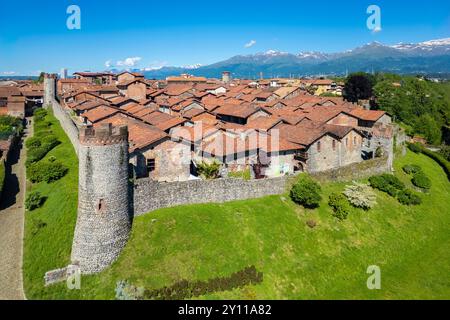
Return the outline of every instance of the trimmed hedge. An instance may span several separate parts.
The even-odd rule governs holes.
[[[412,191],[408,189],[406,189],[401,191],[400,191],[397,198],[400,203],[404,205],[418,205],[422,203],[422,201],[420,197]]]
[[[254,265],[234,273],[227,277],[221,277],[210,279],[206,281],[196,281],[192,282],[187,280],[181,280],[169,287],[165,287],[158,289],[150,290],[136,287],[123,280],[117,283],[116,292],[116,299],[121,300],[141,300],[145,299],[152,300],[179,300],[188,299],[195,296],[199,296],[221,291],[231,290],[237,288],[241,288],[247,285],[253,285],[261,283],[263,280],[263,273],[257,271]]]
[[[54,135],[50,135],[41,138],[35,137],[29,144],[26,165],[28,167],[44,158],[47,154],[49,152],[58,145],[61,143]]]
[[[420,188],[428,190],[431,188],[431,181],[423,172],[419,172],[415,174],[414,175],[411,181],[414,185]]]
[[[51,162],[43,161],[45,162],[40,162],[33,164],[27,168],[27,176],[32,183],[38,183],[44,181],[50,183],[58,180],[62,178],[67,172],[68,168],[64,166],[61,162],[53,161],[55,162]]]
[[[381,174],[383,175],[373,176],[369,178],[370,185],[374,188],[387,193],[392,196],[396,196],[397,192],[405,189],[405,186],[403,182],[393,175],[389,174]]]
[[[406,165],[402,167],[403,171],[407,174],[415,174],[421,172],[422,172],[422,168],[420,166],[412,164],[408,165]]]

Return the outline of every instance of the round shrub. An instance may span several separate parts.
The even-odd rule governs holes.
[[[334,216],[340,220],[345,220],[347,217],[350,211],[350,205],[347,199],[343,194],[337,193],[332,193],[329,197],[329,203],[328,201],[329,206],[333,209],[333,216]]]
[[[414,185],[420,188],[428,190],[431,188],[431,181],[423,172],[419,172],[415,174],[414,175],[412,180],[411,180]]]
[[[421,204],[422,201],[420,197],[412,191],[408,189],[406,189],[401,191],[400,191],[397,198],[400,203],[404,205],[417,205]]]
[[[303,175],[298,181],[292,188],[290,192],[290,195],[293,201],[307,208],[314,208],[318,207],[320,202],[322,198],[320,194],[321,190],[321,186],[309,177],[310,176]]]
[[[412,164],[408,165],[406,165],[402,167],[403,171],[407,174],[415,174],[421,172],[422,170],[420,166]]]
[[[32,211],[42,206],[45,201],[45,197],[42,196],[40,192],[32,192],[28,194],[25,201],[25,206],[27,210]]]
[[[29,180],[34,183],[38,183],[44,181],[50,183],[56,181],[60,179],[67,173],[68,170],[69,169],[59,162],[48,162],[44,161],[33,164],[29,167],[27,171],[27,175]]]

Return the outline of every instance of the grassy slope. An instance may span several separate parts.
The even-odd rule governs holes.
[[[75,224],[77,203],[78,173],[78,160],[71,144],[58,122],[51,114],[46,117],[52,122],[52,130],[62,143],[47,154],[43,161],[51,156],[55,157],[69,168],[68,174],[59,181],[49,184],[45,182],[37,184],[28,184],[27,192],[38,191],[48,198],[43,207],[31,212],[26,212],[24,256],[24,283],[27,299],[33,299],[45,297],[44,282],[43,277],[46,271],[66,266],[69,261],[71,246]],[[39,220],[48,224],[35,233],[37,229],[35,225]]]
[[[253,263],[264,273],[264,282],[259,285],[226,292],[221,292],[202,298],[275,299],[363,299],[450,298],[450,280],[447,276],[450,272],[450,216],[449,212],[450,186],[441,168],[428,157],[410,153],[395,162],[398,176],[410,185],[409,179],[400,169],[404,164],[413,163],[420,164],[433,181],[432,193],[423,195],[423,205],[416,207],[406,207],[384,194],[378,192],[378,205],[370,213],[355,209],[346,222],[338,222],[333,219],[325,200],[331,192],[343,190],[344,184],[328,184],[323,186],[324,200],[319,210],[306,210],[279,196],[221,204],[194,205],[159,210],[142,217],[135,219],[131,240],[117,262],[110,268],[99,275],[83,277],[81,291],[67,291],[63,283],[44,290],[38,289],[37,283],[32,287],[33,297],[58,298],[114,298],[115,281],[128,278],[133,283],[151,288],[169,285],[180,279],[204,279],[229,274]],[[366,288],[367,268],[371,264],[380,265],[382,273],[382,290],[371,291]],[[53,267],[60,266],[67,260],[68,252],[66,247],[62,252],[66,257],[59,256],[59,263],[53,262]],[[304,224],[309,219],[315,219],[319,224],[314,230]]]

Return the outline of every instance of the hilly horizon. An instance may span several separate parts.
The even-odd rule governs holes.
[[[184,73],[211,78],[219,78],[223,71],[230,71],[235,78],[259,78],[262,72],[263,77],[290,77],[327,75],[332,76],[341,76],[355,71],[380,72],[392,72],[402,74],[450,75],[450,38],[446,38],[418,43],[401,43],[391,46],[376,42],[369,43],[351,50],[335,53],[327,53],[315,51],[307,51],[296,54],[272,50],[260,53],[245,55],[236,55],[226,60],[208,65],[189,66],[185,67],[167,66],[150,70],[146,69],[133,69],[144,73],[147,78],[162,79],[167,77]]]

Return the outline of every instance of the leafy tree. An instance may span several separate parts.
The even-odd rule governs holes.
[[[373,88],[375,84],[375,77],[366,73],[361,72],[357,73],[354,73],[348,76],[346,80],[344,92],[344,99],[351,102],[357,102],[362,99],[368,99],[372,97],[373,93]]]

